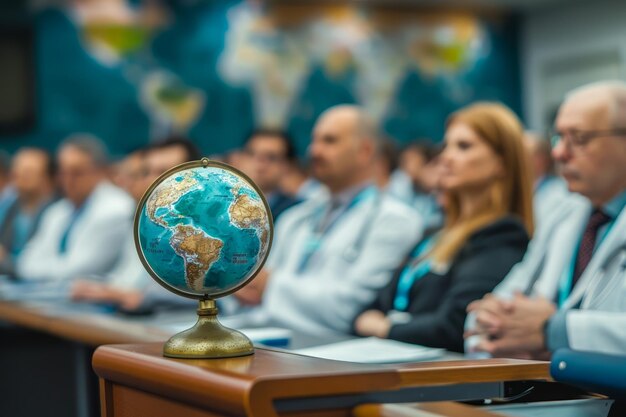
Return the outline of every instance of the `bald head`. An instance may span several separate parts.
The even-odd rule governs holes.
[[[375,143],[377,149],[380,142],[376,125],[371,117],[365,111],[362,107],[355,105],[337,105],[328,109],[321,114],[318,119],[317,124],[330,120],[331,123],[341,123],[351,130],[354,139],[359,140],[369,140]]]
[[[583,86],[572,91],[567,95],[563,105],[580,104],[585,103],[587,107],[595,107],[598,114],[605,123],[611,128],[626,128],[626,82],[616,80],[593,83]]]
[[[342,105],[333,107],[325,111],[318,119],[314,128],[312,142],[309,149],[311,160],[311,169],[313,176],[329,187],[333,193],[342,191],[350,187],[372,179],[373,173],[373,164],[379,148],[379,142],[374,123],[361,107],[350,105]]]
[[[559,110],[555,125],[556,129],[563,139],[554,148],[552,153],[559,166],[560,172],[568,184],[570,191],[579,193],[590,199],[595,206],[601,206],[626,189],[626,115],[626,83],[619,81],[607,81],[584,86],[573,91],[568,95]],[[574,143],[572,138],[583,136],[587,139]]]

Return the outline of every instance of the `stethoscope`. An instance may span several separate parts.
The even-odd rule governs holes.
[[[611,277],[614,275],[608,273],[613,269],[615,269],[615,274],[620,272],[625,273],[626,271],[626,243],[624,243],[612,251],[603,262],[593,278],[590,285],[588,293],[591,294],[607,277]],[[532,294],[535,285],[542,274],[543,266],[546,260],[545,254],[542,258],[524,292],[524,295],[529,296]]]
[[[380,190],[376,190],[373,198],[373,202],[369,208],[361,224],[354,240],[342,250],[341,257],[348,262],[355,262],[360,256],[363,251],[365,244],[367,238],[371,232],[375,219],[379,213],[379,209],[382,202],[383,195]],[[290,227],[293,231],[303,223],[309,224],[314,231],[319,217],[320,205],[315,205],[310,212],[306,213]],[[290,230],[286,235],[293,235]]]

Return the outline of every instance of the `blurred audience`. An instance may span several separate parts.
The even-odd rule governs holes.
[[[626,329],[622,326],[625,310],[626,272],[624,268],[624,252],[626,248],[626,124],[626,83],[617,81],[591,84],[573,91],[566,98],[558,112],[552,153],[571,192],[579,194],[569,197],[560,215],[551,217],[552,222],[533,243],[522,263],[517,266],[494,292],[469,306],[467,350],[485,352],[493,356],[546,358],[555,350],[562,347],[611,353],[626,353]]]
[[[315,125],[310,150],[312,175],[329,189],[330,196],[320,201],[307,201],[289,210],[277,225],[274,245],[265,269],[252,283],[234,294],[244,304],[261,304],[261,314],[271,321],[309,333],[348,332],[354,315],[373,300],[376,290],[386,284],[394,267],[401,261],[415,241],[421,237],[421,221],[418,215],[402,204],[380,193],[374,183],[373,166],[379,151],[379,140],[373,123],[360,107],[345,105],[331,108],[322,114]]]
[[[99,276],[83,277],[75,282],[71,290],[71,297],[75,300],[111,304],[119,307],[125,311],[150,311],[158,304],[187,304],[185,299],[168,292],[155,282],[151,278],[140,261],[136,250],[133,232],[129,228],[124,239],[122,255],[111,271]],[[199,150],[192,142],[181,138],[173,138],[154,145],[147,149],[130,155],[129,159],[142,175],[128,177],[136,179],[126,183],[127,190],[132,196],[136,203],[140,201],[146,191],[159,176],[171,168],[186,162],[197,160],[201,158]],[[135,165],[136,154],[141,155],[141,165]]]
[[[443,230],[422,240],[403,263],[387,286],[380,291],[375,301],[364,309],[354,322],[354,331],[359,335],[387,338],[460,352],[463,348],[463,327],[467,304],[492,290],[524,255],[533,226],[529,165],[522,141],[522,127],[516,116],[508,109],[500,104],[478,103],[452,114],[448,121],[445,136],[445,147],[440,157],[442,169],[441,186],[448,202],[446,206],[446,223]]]
[[[117,169],[114,176],[110,179],[114,184],[127,192],[134,197],[137,190],[135,188],[138,183],[141,183],[144,175],[145,165],[145,149],[139,149],[127,155],[127,156],[117,163]]]
[[[536,133],[526,132],[524,135],[524,142],[527,150],[531,158],[532,168],[534,179],[534,186],[533,205],[536,223],[538,227],[545,219],[550,217],[552,213],[556,211],[558,206],[568,194],[567,187],[565,181],[560,177],[556,173],[554,160],[551,154],[552,148],[549,141]]]
[[[17,199],[8,207],[4,220],[0,222],[0,274],[15,275],[15,261],[28,241],[37,229],[43,212],[54,200],[56,196],[55,189],[55,165],[52,156],[44,150],[35,148],[22,148],[13,158],[11,166],[11,183],[16,193]]]
[[[300,202],[300,200],[283,192],[280,187],[281,181],[286,174],[289,167],[289,163],[296,160],[296,153],[291,139],[284,132],[272,130],[257,130],[250,135],[245,144],[243,150],[245,159],[243,163],[242,169],[260,188],[269,204],[275,222],[285,210]]]
[[[42,216],[38,230],[28,243],[17,260],[16,267],[17,275],[24,279],[47,280],[64,280],[86,275],[106,273],[115,263],[120,255],[122,242],[128,231],[132,229],[133,201],[125,192],[109,183],[105,178],[107,163],[107,152],[101,141],[84,133],[67,138],[61,145],[57,155],[59,182],[64,198],[50,206]]]
[[[401,153],[399,159],[399,168],[392,173],[387,190],[389,194],[399,199],[417,210],[423,218],[426,230],[440,228],[443,224],[443,213],[440,205],[437,200],[438,183],[439,173],[437,169],[437,156],[440,149],[428,140],[424,139],[408,145]]]
[[[374,165],[374,176],[376,185],[382,190],[387,190],[391,183],[392,174],[397,170],[399,161],[399,152],[396,144],[391,138],[382,138],[380,145],[380,149]]]
[[[288,162],[286,171],[280,181],[280,189],[288,195],[298,200],[304,201],[306,200],[323,198],[326,192],[325,187],[310,175],[307,168],[296,158]]]
[[[243,150],[239,149],[232,149],[223,155],[222,162],[232,166],[240,170],[245,171],[246,169],[246,164],[245,162],[247,159]]]
[[[3,220],[9,207],[16,199],[15,191],[10,183],[10,175],[11,159],[9,154],[3,150],[0,150],[0,223]]]

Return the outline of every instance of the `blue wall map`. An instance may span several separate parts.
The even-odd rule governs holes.
[[[515,18],[503,16],[483,16],[466,13],[426,12],[415,9],[397,10],[368,7],[278,3],[266,6],[244,1],[197,1],[185,6],[169,6],[158,25],[124,24],[72,18],[68,10],[46,9],[32,16],[36,32],[37,123],[34,130],[25,134],[1,137],[2,147],[11,150],[30,144],[53,150],[64,137],[75,132],[90,132],[105,140],[114,154],[120,155],[171,132],[189,135],[206,154],[220,153],[238,146],[255,126],[284,127],[295,137],[300,154],[304,154],[315,118],[328,107],[340,103],[361,103],[372,113],[386,133],[402,142],[425,136],[440,141],[446,116],[452,111],[474,100],[500,100],[519,113],[521,105]],[[141,4],[132,5],[138,16]]]

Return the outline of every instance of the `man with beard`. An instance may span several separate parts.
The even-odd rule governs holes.
[[[412,245],[422,236],[422,220],[409,208],[381,193],[374,184],[374,162],[379,151],[379,140],[372,122],[358,106],[342,105],[329,109],[320,116],[314,128],[313,139],[309,149],[312,175],[329,189],[330,196],[321,200],[311,200],[296,206],[284,213],[276,230],[275,243],[265,268],[257,279],[235,294],[242,304],[260,305],[261,315],[270,321],[308,333],[338,332],[347,333],[356,313],[372,300],[379,288],[385,285]]]

